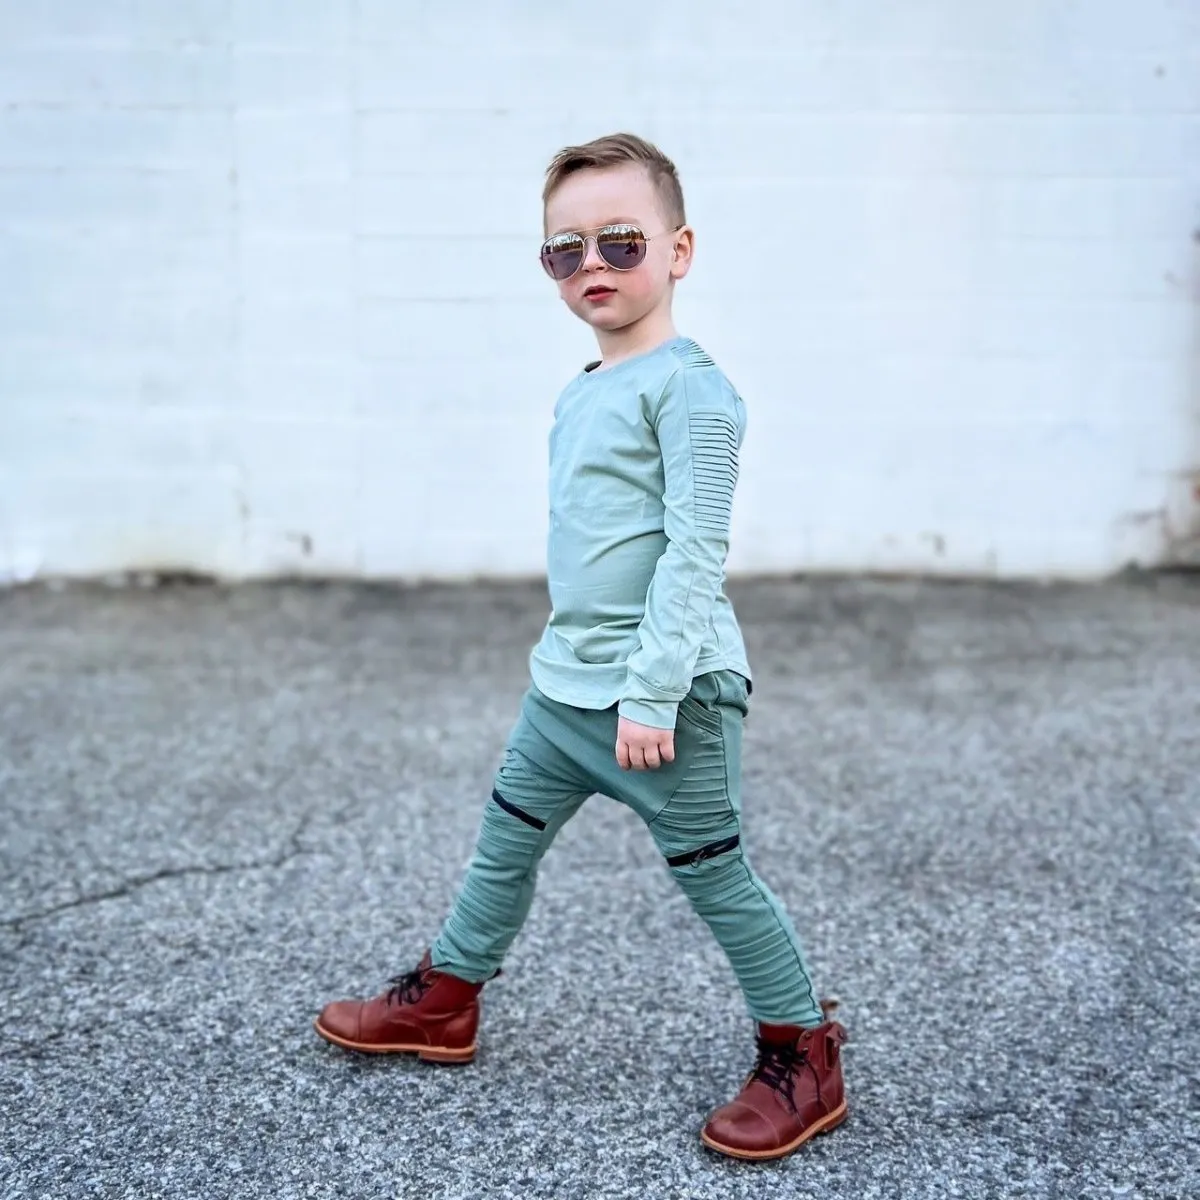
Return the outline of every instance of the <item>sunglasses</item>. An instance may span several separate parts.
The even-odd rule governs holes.
[[[541,247],[540,260],[547,274],[553,279],[560,282],[569,279],[580,270],[585,259],[589,240],[594,240],[598,254],[608,267],[621,271],[633,270],[643,262],[646,256],[648,242],[654,238],[678,232],[682,224],[661,234],[647,236],[640,227],[630,224],[615,224],[596,229],[594,233],[572,232],[557,234],[547,239]]]

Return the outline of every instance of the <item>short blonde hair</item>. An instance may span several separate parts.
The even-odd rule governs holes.
[[[646,168],[666,217],[672,226],[682,226],[686,221],[683,193],[675,164],[653,144],[631,133],[617,133],[600,137],[583,144],[566,147],[559,151],[548,167],[542,197],[544,207],[556,189],[571,175],[580,170],[609,168],[630,164],[642,165]]]

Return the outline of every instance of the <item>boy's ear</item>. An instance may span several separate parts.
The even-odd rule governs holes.
[[[675,280],[683,278],[691,268],[694,253],[695,237],[693,228],[687,224],[675,233],[672,251],[671,279]]]

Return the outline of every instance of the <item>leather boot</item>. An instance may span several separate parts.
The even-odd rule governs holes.
[[[392,979],[389,990],[369,1000],[343,1000],[328,1004],[313,1023],[317,1033],[326,1040],[341,1047],[367,1053],[415,1053],[423,1060],[445,1063],[468,1063],[476,1053],[482,983],[471,983],[433,968],[428,951],[415,971]]]
[[[700,1137],[711,1149],[736,1158],[761,1160],[785,1157],[817,1134],[830,1132],[848,1117],[840,1052],[847,1035],[842,1025],[829,1019],[817,1028],[762,1024],[758,1026],[758,1059],[737,1098],[712,1113]],[[834,1005],[822,1003],[827,1016]]]

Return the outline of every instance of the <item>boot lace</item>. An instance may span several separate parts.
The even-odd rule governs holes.
[[[797,1070],[808,1062],[808,1049],[792,1043],[778,1044],[759,1039],[757,1043],[759,1057],[751,1074],[751,1080],[762,1082],[780,1094],[795,1112],[796,1106],[794,1091]]]
[[[386,994],[386,1003],[414,1004],[418,1002],[432,985],[426,978],[427,972],[419,968],[389,980],[391,985]]]

